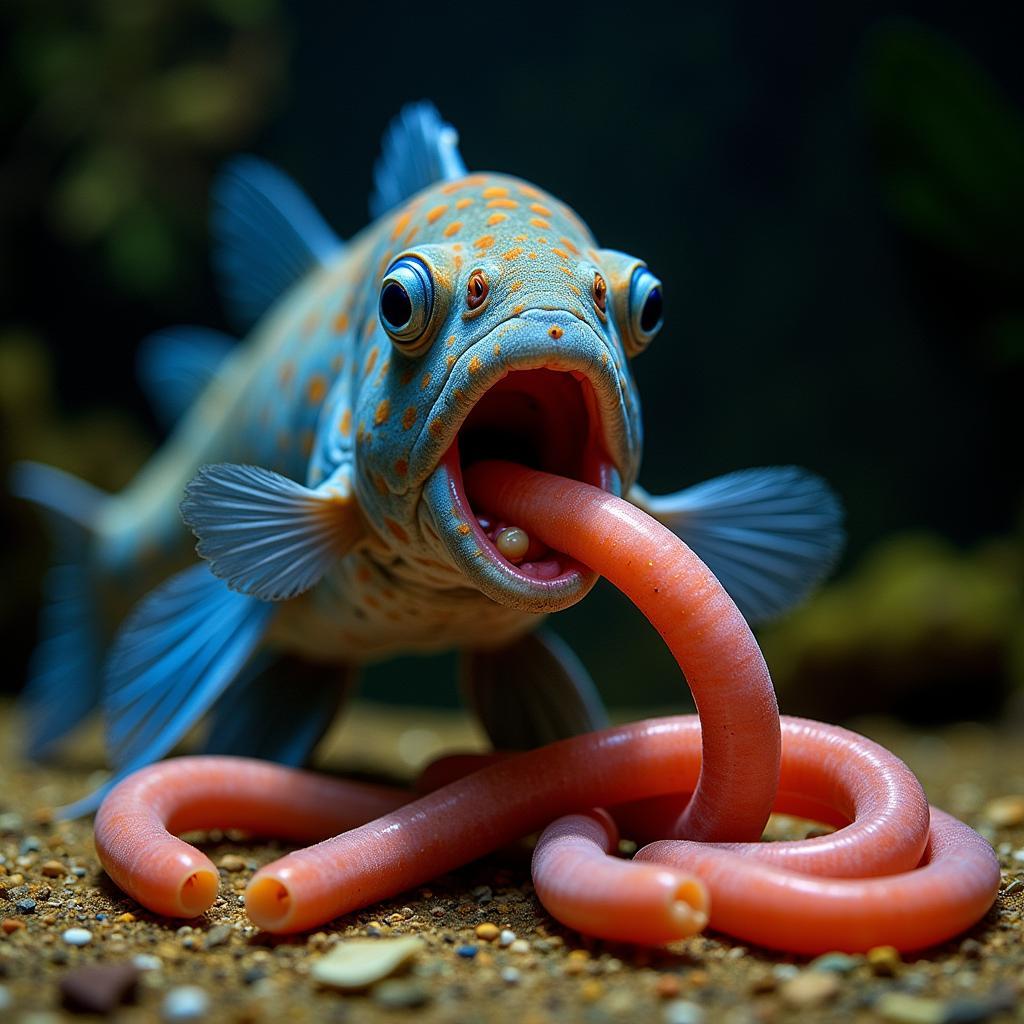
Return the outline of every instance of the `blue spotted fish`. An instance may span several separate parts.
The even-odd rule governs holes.
[[[141,377],[159,412],[175,424],[167,441],[124,492],[109,496],[54,468],[22,463],[14,489],[47,509],[56,529],[58,564],[49,575],[40,642],[25,695],[30,753],[42,756],[99,704],[105,714],[110,758],[119,776],[169,753],[202,718],[208,720],[204,749],[303,763],[349,693],[358,666],[396,653],[460,649],[464,691],[495,746],[522,749],[606,724],[597,691],[570,650],[540,626],[545,616],[580,601],[596,577],[563,553],[540,548],[467,501],[461,474],[472,460],[498,457],[589,482],[645,507],[705,559],[751,621],[776,615],[800,599],[834,562],[842,542],[840,505],[820,478],[791,467],[742,471],[660,498],[636,487],[642,440],[640,406],[629,364],[663,327],[663,285],[640,258],[599,246],[575,211],[532,184],[502,174],[466,172],[453,129],[426,103],[407,107],[389,128],[375,172],[371,226],[343,243],[289,178],[260,160],[245,157],[228,164],[213,189],[214,261],[226,304],[245,341],[190,326],[159,333],[141,347]],[[142,597],[108,644],[101,629],[104,595]]]

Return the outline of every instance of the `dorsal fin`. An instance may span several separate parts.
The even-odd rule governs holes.
[[[229,316],[241,330],[247,330],[279,297],[317,265],[325,263],[339,251],[343,244],[298,186],[283,173],[258,157],[244,156],[229,161],[213,184],[211,225],[214,242],[213,261]]]
[[[374,191],[370,200],[370,216],[377,218],[426,187],[438,181],[458,179],[468,173],[458,150],[458,135],[454,128],[442,120],[435,106],[429,100],[404,106],[390,124],[382,140],[382,152],[374,168]]]

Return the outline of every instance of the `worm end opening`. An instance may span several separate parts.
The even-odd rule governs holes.
[[[245,904],[248,915],[253,922],[263,929],[274,931],[282,927],[289,916],[292,908],[291,895],[286,885],[273,876],[255,877],[250,883],[245,894]]]
[[[219,881],[217,876],[208,869],[199,869],[189,874],[182,883],[179,890],[178,899],[182,912],[187,916],[192,917],[201,915],[212,905],[218,893]]]

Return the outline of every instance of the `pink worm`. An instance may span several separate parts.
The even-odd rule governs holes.
[[[536,888],[557,917],[603,935],[656,943],[694,931],[703,913],[703,890],[687,871],[647,862],[667,858],[699,868],[712,893],[712,924],[766,944],[808,951],[833,934],[826,946],[857,947],[869,939],[916,945],[949,936],[978,918],[993,899],[999,876],[992,852],[978,836],[937,812],[929,838],[927,806],[917,782],[897,758],[853,733],[799,720],[784,721],[787,750],[777,808],[849,827],[823,839],[766,847],[749,843],[760,835],[781,779],[779,721],[768,671],[746,624],[716,579],[684,544],[639,510],[593,487],[515,467],[484,465],[466,475],[474,499],[611,579],[633,599],[666,639],[691,685],[704,728],[693,718],[654,720],[568,740],[493,764],[351,831],[281,859],[257,872],[247,889],[246,904],[253,921],[277,933],[300,931],[418,884],[540,828],[565,813],[688,792],[695,793],[670,832],[691,841],[651,847],[634,863],[610,860],[612,835],[605,817],[576,817],[549,828],[537,851]],[[182,758],[131,777],[110,793],[97,820],[97,846],[106,869],[129,890],[136,872],[159,863],[154,873],[174,897],[159,906],[196,913],[199,900],[181,900],[181,886],[208,866],[181,858],[189,848],[160,828],[236,823],[190,816],[189,790],[160,803],[169,777],[153,775],[149,795],[139,796],[150,771],[187,772],[189,761]],[[290,837],[302,839],[357,820],[400,796],[331,784],[334,792],[317,791]],[[264,766],[260,786],[270,786],[284,802],[303,800],[316,777]],[[928,865],[918,872],[860,881],[830,882],[794,871],[850,876],[912,871],[928,843]],[[844,931],[828,923],[815,931],[814,920],[841,922],[839,888],[868,925]],[[241,772],[208,781],[204,808],[212,816]],[[745,923],[741,912],[747,888],[765,923]],[[363,801],[334,817],[321,809],[329,799]],[[254,803],[246,828],[276,819]],[[770,865],[752,862],[750,846],[769,853]],[[927,918],[922,927],[903,926],[894,916]],[[684,898],[694,899],[692,912],[679,908]],[[636,903],[655,909],[638,918]]]

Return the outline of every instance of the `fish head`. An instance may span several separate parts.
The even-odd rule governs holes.
[[[661,327],[661,284],[640,259],[597,247],[589,231],[571,209],[532,186],[505,176],[486,174],[432,189],[383,227],[391,235],[415,232],[415,243],[384,250],[377,293],[377,331],[389,351],[386,371],[364,377],[357,389],[356,487],[366,515],[382,542],[414,559],[454,569],[461,585],[474,587],[502,605],[539,613],[561,609],[578,601],[594,584],[595,574],[565,554],[532,544],[524,559],[511,562],[494,542],[503,525],[485,509],[472,508],[462,483],[465,467],[481,459],[500,459],[580,480],[621,496],[637,478],[642,444],[640,406],[628,361],[645,347]]]

